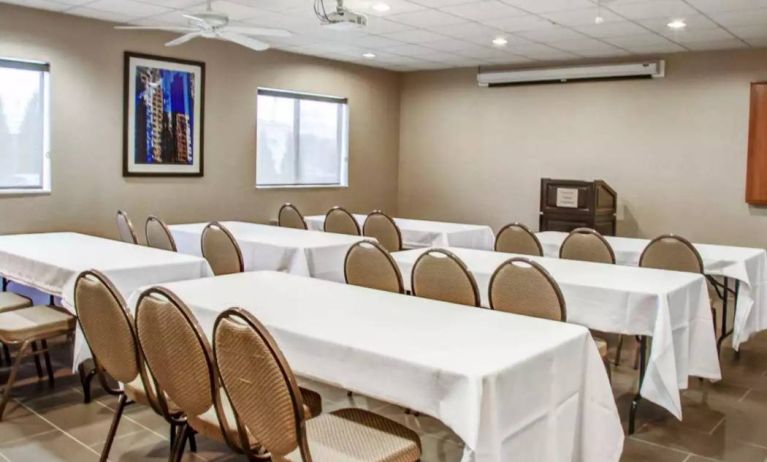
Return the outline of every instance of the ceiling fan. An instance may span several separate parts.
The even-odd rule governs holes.
[[[198,13],[181,15],[188,20],[188,26],[116,26],[115,29],[134,30],[158,30],[176,32],[185,34],[166,43],[165,46],[177,46],[199,37],[229,41],[257,51],[262,51],[269,48],[269,44],[255,38],[252,36],[288,37],[292,34],[285,30],[254,27],[242,27],[229,25],[229,17],[227,13],[212,11],[212,0],[207,0],[207,10]]]

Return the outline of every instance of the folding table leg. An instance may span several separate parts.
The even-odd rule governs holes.
[[[95,368],[92,369],[86,373],[85,370],[85,363],[83,363],[78,366],[78,371],[80,378],[81,384],[83,388],[84,398],[84,403],[91,403],[91,386],[93,378],[95,377],[97,372]]]
[[[717,350],[720,354],[722,344],[726,337],[727,331],[727,315],[728,311],[729,289],[729,280],[726,276],[723,279],[722,312],[721,317],[721,333],[718,339],[717,344]]]
[[[629,416],[629,425],[628,434],[630,435],[634,433],[635,429],[635,419],[638,405],[642,398],[641,395],[641,390],[643,383],[646,370],[647,350],[646,352],[647,344],[647,336],[639,336],[640,350],[640,372],[637,392],[632,401]]]

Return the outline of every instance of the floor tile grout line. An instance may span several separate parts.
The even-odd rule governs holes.
[[[113,442],[116,441],[141,433],[145,430],[141,429],[140,429],[135,431],[134,431],[120,435],[115,435]],[[98,450],[102,449],[106,441],[104,441],[100,442],[94,443],[90,445],[93,449]]]
[[[693,454],[691,453],[687,455],[685,459],[682,460],[682,462],[688,462],[691,457],[693,457]]]
[[[724,421],[725,421],[726,417],[722,417],[717,423],[708,433],[709,435],[713,435],[717,428],[719,428]]]
[[[652,446],[661,448],[669,450],[687,455],[698,455],[688,451],[666,446],[656,443],[648,441],[634,437],[629,437],[631,440]]]
[[[27,435],[5,441],[0,444],[5,445],[16,443],[33,438],[55,432],[59,432],[59,430],[55,428],[54,428],[40,432],[35,433],[31,435]]]
[[[11,462],[11,460],[6,456],[0,452],[0,460],[3,460],[7,462]]]
[[[161,434],[141,423],[135,420],[128,415],[124,413],[122,417],[123,418],[151,433],[157,436],[165,441],[170,441],[166,436]],[[116,412],[113,408],[102,402],[96,399],[91,402],[93,402],[112,411],[112,415]],[[72,387],[73,390],[82,395],[82,392],[76,387]]]
[[[33,409],[23,403],[19,399],[14,399],[14,403],[15,402],[43,420],[48,423],[52,426],[57,429],[66,436],[79,444],[84,447],[89,451],[93,452],[95,455],[100,456],[100,454],[89,446],[84,443],[76,438],[68,432],[40,414]]]
[[[738,402],[743,402],[747,396],[751,393],[753,389],[749,388],[744,394],[743,396],[738,399]]]

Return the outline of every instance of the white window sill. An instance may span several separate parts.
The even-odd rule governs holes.
[[[50,195],[52,190],[48,189],[0,189],[0,196],[29,196]]]
[[[259,190],[260,189],[344,189],[348,188],[348,185],[266,185],[264,186],[260,185],[256,185],[255,189]]]

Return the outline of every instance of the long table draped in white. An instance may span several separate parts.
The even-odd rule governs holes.
[[[464,461],[617,461],[622,451],[623,432],[607,376],[589,331],[582,327],[485,310],[475,310],[451,304],[275,272],[253,272],[164,285],[186,302],[209,336],[216,316],[233,305],[249,310],[264,323],[276,339],[296,374],[416,410],[442,420],[466,443]],[[139,293],[133,294],[128,305],[134,307]]]
[[[318,232],[244,222],[229,221],[220,223],[230,231],[240,246],[243,256],[246,271],[270,270],[288,272],[293,274],[337,281],[344,281],[343,263],[349,247],[362,239],[372,240],[374,239],[339,234]],[[190,224],[172,225],[170,229],[180,253],[201,256],[201,234],[207,223]]]
[[[399,228],[402,235],[403,244],[404,248],[416,248],[436,246],[447,246],[490,250],[494,249],[494,234],[490,226],[430,221],[399,218],[393,218]],[[320,215],[305,217],[308,228],[312,230],[322,231],[324,227],[325,215]],[[367,216],[362,214],[353,214],[361,229]]]
[[[611,265],[465,249],[451,248],[449,250],[463,260],[477,281],[484,306],[488,306],[488,287],[491,276],[502,263],[514,256],[526,257],[542,265],[554,278],[560,286],[566,302],[568,321],[601,331],[623,334],[652,336],[652,346],[646,375],[640,391],[642,396],[667,409],[678,418],[683,418],[679,390],[688,388],[688,377],[695,376],[718,380],[721,376],[705,277],[696,274]],[[402,273],[408,289],[410,288],[410,277],[415,261],[425,250],[417,249],[392,254]]]
[[[150,284],[200,278],[212,276],[212,272],[206,260],[201,258],[77,233],[43,233],[0,236],[0,275],[10,280],[60,298],[64,307],[74,310],[74,285],[77,277],[83,270],[96,269],[107,275],[121,294],[125,297],[129,296],[136,288]],[[75,366],[90,356],[81,335],[77,334],[75,342]]]
[[[735,315],[732,337],[733,348],[736,350],[755,333],[767,329],[767,253],[764,249],[705,244],[693,244],[703,259],[705,273],[712,276],[721,276],[734,279],[741,283],[737,299],[737,309]],[[642,252],[650,241],[646,239],[605,236],[615,253],[617,265],[637,266]],[[541,242],[545,256],[558,258],[559,250],[568,233],[547,231],[535,234]]]

